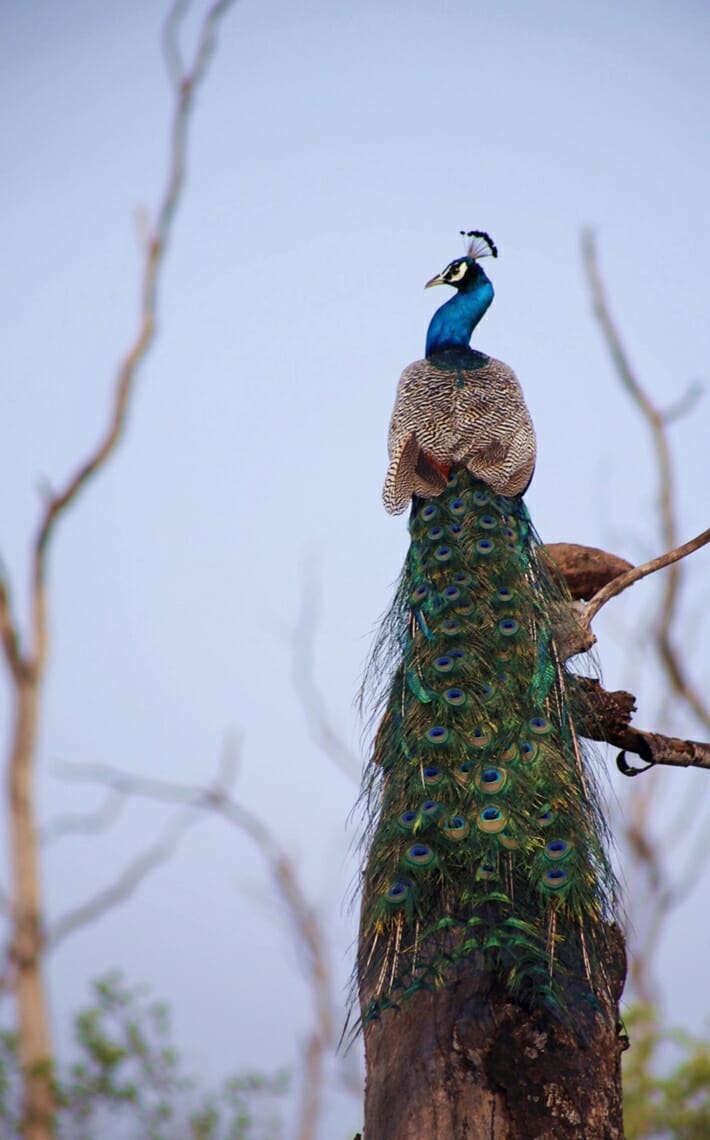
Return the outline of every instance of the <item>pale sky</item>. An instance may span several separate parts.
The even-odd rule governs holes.
[[[314,745],[294,690],[283,626],[295,623],[308,567],[316,564],[323,600],[316,636],[316,673],[335,726],[355,750],[362,730],[353,704],[372,630],[388,603],[406,548],[406,522],[386,517],[380,501],[387,424],[399,371],[422,354],[428,317],[444,295],[423,292],[424,282],[461,252],[459,229],[485,228],[500,246],[499,261],[487,265],[497,296],[473,343],[516,368],[538,429],[539,463],[527,503],[542,538],[603,546],[636,561],[661,550],[652,515],[656,485],[646,431],[616,381],[592,316],[580,265],[579,230],[594,226],[614,311],[637,369],[659,405],[673,405],[693,379],[707,380],[710,10],[701,2],[502,3],[242,0],[229,14],[192,125],[188,183],[160,296],[160,337],[143,369],[125,444],[63,524],[52,551],[52,650],[41,739],[41,818],[94,807],[101,792],[56,779],[58,761],[95,762],[190,783],[209,780],[226,734],[244,733],[238,798],[266,820],[293,857],[329,928],[338,995],[349,979],[356,919],[342,906],[356,867],[348,818],[357,789]],[[135,211],[154,205],[164,176],[169,100],[159,45],[164,2],[4,3],[0,31],[3,416],[0,421],[0,550],[23,610],[28,552],[43,483],[60,484],[92,445],[105,419],[115,366],[134,329],[139,261]],[[308,992],[265,866],[244,838],[215,819],[191,831],[175,858],[122,907],[60,946],[50,966],[56,1040],[66,1048],[68,1015],[86,1000],[88,981],[114,966],[170,1002],[186,1067],[211,1080],[241,1069],[294,1066],[309,1028]],[[43,872],[50,920],[100,889],[159,831],[165,810],[134,802],[102,838],[75,837],[48,849]],[[657,676],[631,641],[659,586],[649,581],[630,600],[613,604],[597,628],[606,683],[638,693],[640,725],[702,739],[702,730],[683,708],[661,722]],[[710,944],[707,881],[666,932],[659,968],[671,1021],[701,1030],[710,1011],[705,976]],[[682,538],[707,527],[707,398],[674,427]],[[710,555],[704,550],[691,567],[684,633],[700,687],[709,679],[703,614]],[[361,1123],[359,1105],[334,1091],[324,1137],[347,1140]],[[700,809],[710,775],[678,773],[669,780],[669,799],[691,786]],[[677,859],[676,835],[658,833]]]

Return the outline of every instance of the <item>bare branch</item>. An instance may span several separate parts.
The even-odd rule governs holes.
[[[184,63],[179,44],[179,26],[189,6],[189,0],[175,0],[164,23],[162,38],[162,43],[167,72],[174,90],[178,90],[184,75]]]
[[[672,407],[662,410],[656,406],[634,372],[610,312],[605,289],[598,268],[596,244],[592,233],[583,236],[584,265],[596,315],[621,383],[629,393],[650,431],[659,482],[658,506],[663,547],[672,553],[639,567],[640,577],[674,561],[665,577],[656,619],[649,622],[669,687],[667,694],[682,698],[706,727],[710,728],[710,709],[689,678],[674,645],[673,631],[679,611],[681,572],[677,560],[705,543],[708,532],[679,548],[673,463],[668,430],[671,422],[688,413],[700,395],[700,386],[694,383]],[[664,861],[657,852],[664,847],[652,836],[652,813],[664,786],[659,779],[636,785],[628,806],[629,815],[619,822],[628,850],[628,871],[640,877],[643,902],[636,901],[640,928],[630,942],[630,976],[635,992],[642,1000],[653,1001],[657,996],[650,965],[668,914],[697,884],[698,876],[690,874],[690,867],[699,867],[708,842],[706,820],[695,812],[696,840],[686,867],[670,883]],[[710,767],[710,744],[677,740],[639,731],[620,724],[617,743],[640,756],[650,766],[662,765]],[[638,576],[630,574],[599,591],[585,611],[588,623],[604,602],[630,585]],[[647,768],[630,768],[622,751],[617,763],[626,775],[635,775]]]
[[[99,783],[125,796],[132,795],[167,803],[179,804],[195,808],[207,809],[212,807],[210,800],[215,793],[211,790],[139,776],[130,775],[109,765],[86,763],[81,764],[65,762],[59,768],[62,778],[84,783]]]
[[[176,102],[173,116],[168,174],[166,184],[157,212],[154,228],[147,244],[140,293],[141,298],[138,326],[134,340],[119,366],[115,382],[114,401],[109,422],[103,435],[94,449],[62,489],[48,498],[35,540],[33,558],[33,652],[35,669],[41,673],[47,653],[47,606],[45,590],[47,557],[50,541],[57,522],[83,488],[105,464],[115,450],[122,437],[138,370],[154,340],[156,328],[156,297],[166,250],[172,234],[172,224],[184,184],[188,121],[194,105],[196,91],[204,75],[213,50],[218,22],[234,0],[216,0],[205,15],[191,69],[176,87]],[[186,5],[177,0],[167,20],[167,41],[173,44],[177,22]]]
[[[636,776],[652,767],[660,765],[673,767],[710,769],[710,743],[693,741],[667,737],[661,734],[646,732],[636,729],[629,729],[628,742],[624,747],[638,755],[645,761],[647,766],[643,768],[630,767],[626,761],[623,751],[616,763],[623,775]]]
[[[19,644],[19,639],[16,622],[13,617],[11,608],[8,582],[0,569],[0,639],[2,643],[6,660],[11,673],[15,681],[19,683],[25,674],[25,666]]]
[[[685,901],[697,886],[697,868],[707,865],[707,857],[710,850],[710,835],[705,828],[696,833],[695,839],[691,850],[686,858],[683,872],[678,874],[675,883],[668,888],[663,903],[665,912],[675,909]]]
[[[594,309],[621,383],[629,393],[649,428],[659,474],[659,508],[663,545],[669,552],[678,548],[677,517],[673,468],[667,429],[669,422],[690,406],[695,398],[693,387],[680,403],[664,413],[657,408],[641,384],[632,367],[607,303],[606,291],[599,272],[596,242],[593,234],[588,231],[582,236],[583,260]],[[680,583],[680,567],[673,565],[665,578],[663,595],[656,632],[658,650],[674,691],[685,701],[704,725],[710,728],[710,708],[690,681],[673,642],[672,631],[677,614]],[[603,604],[604,598],[597,606],[594,612]]]
[[[693,381],[689,386],[687,390],[677,401],[668,407],[661,413],[663,423],[667,426],[674,421],[682,418],[689,414],[704,394],[704,388],[702,384],[697,381]]]
[[[181,811],[170,821],[159,841],[135,858],[113,884],[101,891],[92,899],[71,911],[57,921],[47,932],[45,943],[47,950],[53,950],[72,933],[104,916],[107,912],[128,899],[151,873],[170,858],[187,831],[201,818],[194,811]]]
[[[66,836],[79,834],[96,835],[106,830],[118,818],[125,803],[125,796],[110,789],[101,806],[95,812],[80,814],[79,813],[62,815],[42,826],[39,830],[39,839],[42,844],[48,845]]]
[[[626,776],[634,776],[656,765],[710,768],[710,743],[679,739],[639,729],[630,723],[636,707],[635,697],[627,691],[608,691],[602,688],[598,680],[580,675],[569,677],[569,687],[577,692],[582,710],[576,722],[580,734],[590,739],[603,741],[623,750],[616,764]],[[627,751],[638,755],[647,767],[631,768],[624,758]],[[635,850],[640,849],[640,840],[631,843]]]
[[[85,782],[100,783],[125,796],[131,795],[166,803],[179,804],[194,810],[215,811],[248,836],[265,857],[293,917],[299,919],[297,926],[311,957],[316,960],[320,953],[319,937],[315,934],[312,922],[301,921],[307,915],[315,922],[308,904],[292,869],[290,859],[266,826],[257,816],[232,798],[225,789],[222,776],[210,787],[191,786],[129,774],[107,765],[93,764],[66,764],[62,766],[64,778]]]
[[[637,581],[665,567],[670,566],[706,545],[710,542],[710,527],[694,538],[672,550],[626,572],[616,577],[599,590],[583,609],[580,621],[584,629],[589,629],[593,619],[606,602],[621,593]]]
[[[324,1067],[326,1053],[333,1041],[333,1027],[330,970],[326,953],[327,941],[316,912],[305,896],[292,861],[265,824],[255,815],[232,798],[224,784],[229,773],[222,772],[211,787],[190,786],[126,774],[108,765],[64,765],[64,773],[68,778],[101,783],[123,794],[186,805],[191,809],[215,812],[249,837],[265,859],[297,933],[299,947],[305,951],[305,961],[316,1010],[316,1027],[309,1040],[305,1056],[305,1068],[298,1140],[312,1140],[321,1111],[325,1076]]]
[[[655,406],[636,376],[608,306],[605,289],[599,272],[596,242],[593,232],[585,231],[582,241],[584,265],[591,293],[594,310],[620,380],[638,408],[649,427],[659,467],[660,503],[664,542],[668,549],[677,545],[673,504],[674,493],[670,452],[663,415]]]
[[[357,782],[360,776],[360,762],[332,722],[328,714],[327,704],[315,680],[314,653],[314,643],[320,615],[320,594],[315,574],[309,569],[305,577],[298,617],[293,628],[285,627],[281,631],[291,650],[292,662],[292,683],[303,708],[311,737],[319,749],[349,778]]]

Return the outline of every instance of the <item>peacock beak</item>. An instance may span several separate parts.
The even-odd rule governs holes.
[[[446,283],[445,279],[443,274],[439,274],[431,279],[426,283],[425,288],[428,288]]]

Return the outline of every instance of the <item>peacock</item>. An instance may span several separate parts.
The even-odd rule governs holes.
[[[562,633],[571,602],[564,583],[536,534],[522,496],[531,482],[536,462],[536,435],[518,380],[509,366],[469,346],[471,334],[493,301],[494,289],[479,260],[499,251],[484,231],[467,231],[467,251],[426,284],[452,286],[456,293],[435,312],[428,329],[425,358],[406,367],[400,379],[389,431],[389,464],[383,494],[385,509],[394,515],[410,507],[408,552],[393,603],[378,635],[365,683],[380,721],[362,788],[367,817],[357,973],[364,1024],[417,995],[454,981],[462,969],[487,970],[515,1002],[548,1007],[564,1018],[573,988],[593,1005],[604,986],[605,938],[618,901],[600,798],[577,727],[589,716],[582,692],[566,662]]]

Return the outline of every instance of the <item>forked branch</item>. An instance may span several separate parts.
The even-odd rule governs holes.
[[[580,623],[585,630],[589,630],[592,621],[604,604],[612,598],[617,596],[636,582],[649,575],[674,564],[710,543],[710,527],[692,539],[670,551],[629,570],[617,576],[607,583],[591,598],[580,615]]]
[[[101,784],[125,796],[133,796],[180,805],[191,811],[215,812],[250,839],[264,858],[289,915],[305,965],[313,996],[316,1024],[305,1048],[303,1089],[297,1140],[313,1140],[321,1113],[325,1081],[325,1060],[334,1038],[330,970],[327,954],[328,941],[317,915],[305,895],[292,860],[263,821],[233,798],[233,767],[224,763],[213,784],[205,787],[186,785],[129,774],[105,765],[65,765],[62,772],[70,778]]]
[[[71,934],[104,916],[110,910],[127,900],[153,871],[171,858],[184,834],[201,818],[194,811],[183,811],[170,820],[158,842],[132,859],[130,863],[112,884],[101,890],[92,898],[68,912],[51,926],[47,933],[45,945],[48,950],[53,950]]]
[[[98,443],[61,490],[50,495],[45,504],[33,547],[33,637],[32,654],[34,671],[41,673],[47,654],[47,611],[45,589],[48,548],[56,524],[84,487],[105,464],[121,441],[138,370],[153,342],[156,330],[157,293],[176,210],[180,199],[185,177],[187,128],[197,89],[204,75],[213,50],[218,23],[234,0],[216,0],[205,14],[191,66],[187,72],[177,74],[175,69],[180,58],[177,46],[178,23],[186,5],[176,0],[165,23],[164,40],[175,97],[171,134],[168,174],[153,226],[147,238],[141,284],[138,326],[133,341],[119,365],[114,387],[114,399],[108,424]]]
[[[708,840],[707,814],[698,812],[696,784],[689,784],[675,820],[668,821],[666,785],[659,780],[645,782],[626,798],[626,810],[618,819],[618,828],[625,841],[627,873],[635,902],[631,914],[633,934],[629,941],[629,973],[636,996],[650,1007],[659,998],[651,966],[669,911],[699,883],[699,870],[707,860]],[[678,652],[675,645],[688,642],[677,632],[682,575],[678,559],[707,542],[707,532],[679,548],[674,463],[669,427],[676,420],[689,412],[700,394],[700,387],[694,383],[670,408],[658,408],[632,367],[611,313],[606,290],[599,269],[596,243],[592,233],[583,236],[583,263],[594,309],[617,376],[649,430],[658,478],[657,511],[661,544],[670,554],[639,568],[639,577],[668,564],[655,614],[648,622],[671,695],[682,699],[706,728],[710,730],[710,706],[688,674],[687,657]],[[710,746],[704,743],[678,740],[640,732],[620,722],[615,741],[623,750],[616,763],[626,775],[634,775],[648,769],[627,762],[625,751],[633,751],[650,765],[662,764],[710,768]],[[692,827],[696,838],[684,867],[678,868],[678,858],[667,859],[667,851],[676,849],[680,830],[686,838]],[[596,613],[605,600],[631,585],[631,578],[623,579],[593,600]],[[659,821],[665,820],[666,838],[658,842]],[[611,699],[625,694],[608,694]],[[671,564],[673,554],[679,558]]]
[[[681,582],[680,559],[709,540],[700,535],[693,541],[699,544],[686,550],[687,544],[679,547],[674,473],[668,430],[669,424],[690,409],[700,394],[699,385],[693,385],[671,408],[664,410],[657,407],[636,374],[610,311],[606,292],[599,269],[596,242],[592,232],[583,234],[582,245],[583,262],[594,309],[619,379],[649,428],[659,479],[658,503],[662,543],[668,554],[663,556],[667,560],[645,571],[651,573],[662,566],[670,567],[664,579],[663,595],[655,631],[656,644],[673,691],[686,702],[701,722],[710,730],[710,708],[690,679],[674,643],[673,630],[677,616]],[[591,615],[589,621],[607,599],[615,594],[609,594],[601,599]]]

